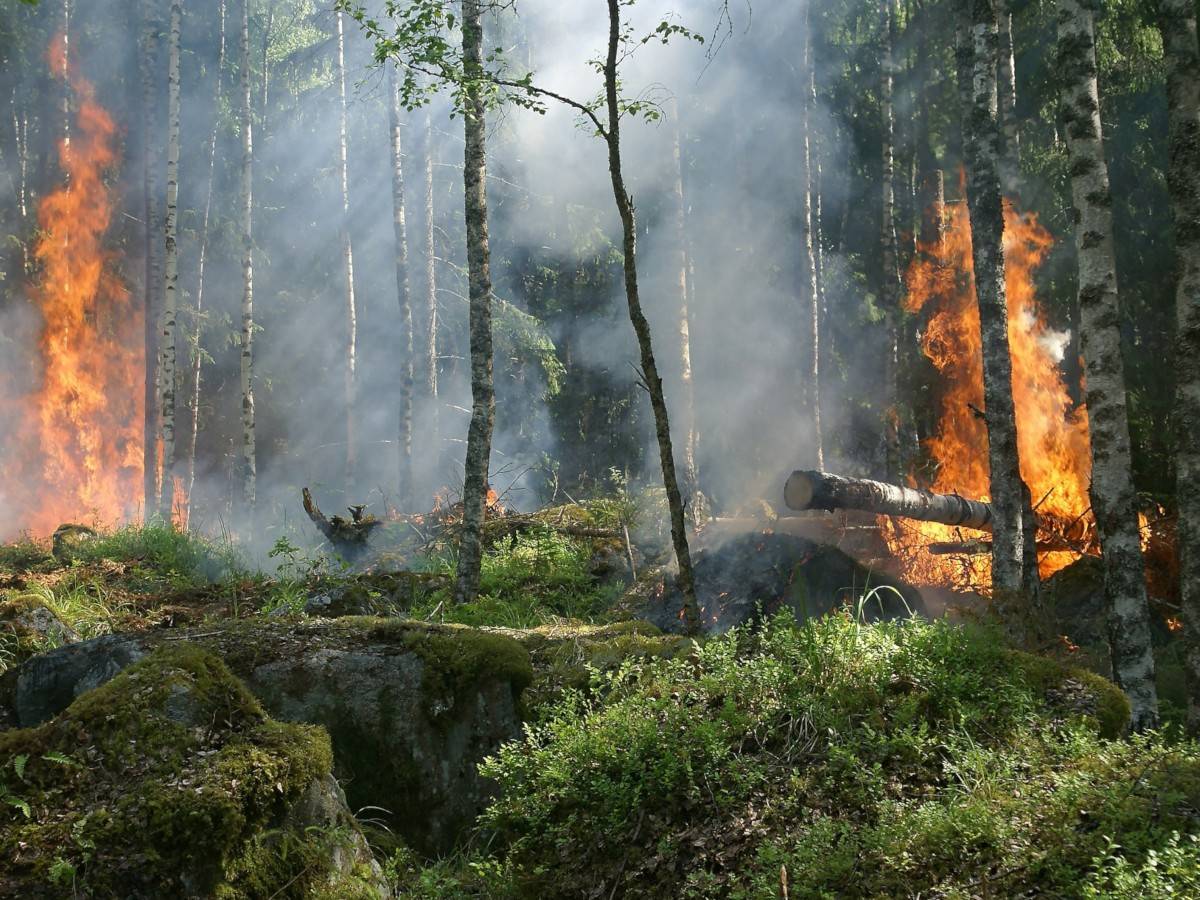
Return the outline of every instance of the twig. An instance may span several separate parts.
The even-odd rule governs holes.
[[[631,575],[634,582],[637,582],[637,574],[629,531],[627,523],[622,522],[622,527],[625,544],[631,568]]]

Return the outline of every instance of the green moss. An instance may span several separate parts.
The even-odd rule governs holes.
[[[314,836],[287,826],[287,814],[313,782],[328,775],[333,761],[327,734],[320,728],[274,722],[218,658],[194,646],[183,644],[160,649],[99,688],[83,695],[59,717],[37,728],[0,734],[0,759],[26,758],[22,773],[5,770],[5,789],[29,802],[31,816],[12,806],[0,811],[0,844],[27,847],[11,872],[35,897],[55,864],[74,867],[76,892],[90,896],[151,896],[203,894],[233,899],[299,895],[328,876],[330,855],[313,845]],[[262,840],[273,831],[295,844],[295,854],[275,853],[266,866]]]
[[[1011,657],[1025,677],[1028,684],[1053,706],[1058,706],[1066,712],[1085,716],[1095,721],[1102,737],[1115,738],[1125,733],[1131,719],[1131,709],[1128,698],[1116,685],[1096,673],[1077,667],[1065,665],[1055,660],[1019,651],[1011,651]]]
[[[460,626],[436,625],[392,619],[377,621],[368,632],[370,638],[399,643],[419,656],[424,664],[424,689],[430,702],[436,703],[440,697],[460,697],[467,691],[475,688],[485,675],[509,681],[517,696],[533,681],[533,670],[528,651],[511,637]]]

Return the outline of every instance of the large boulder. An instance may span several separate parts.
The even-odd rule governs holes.
[[[271,715],[284,721],[324,726],[332,740],[335,773],[343,781],[352,810],[372,807],[371,813],[415,849],[430,854],[448,851],[473,821],[488,796],[488,784],[479,777],[476,765],[505,741],[521,734],[520,695],[533,678],[528,651],[510,637],[457,626],[436,626],[386,619],[347,618],[334,621],[282,622],[229,622],[216,629],[101,638],[48,653],[26,662],[1,698],[18,725],[29,726],[46,720],[83,693],[163,644],[195,644],[220,656]]]
[[[919,591],[897,580],[868,569],[838,548],[800,536],[773,532],[747,532],[698,550],[692,560],[702,625],[707,634],[722,633],[733,627],[789,610],[801,622],[842,608],[869,622],[926,613]],[[629,613],[669,631],[678,631],[683,628],[682,597],[673,578],[657,574],[641,579],[625,598]]]
[[[327,734],[317,727],[276,722],[217,657],[197,647],[178,644],[156,650],[37,727],[0,732],[0,796],[1,895],[14,897],[245,898],[328,896],[369,899],[388,895],[388,888],[331,775],[332,755]]]

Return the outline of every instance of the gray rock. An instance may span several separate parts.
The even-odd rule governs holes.
[[[17,672],[14,692],[10,702],[16,723],[21,727],[31,727],[46,721],[65,709],[80,695],[107,682],[125,668],[143,657],[147,651],[141,639],[120,635],[110,635],[88,641],[72,644],[34,657],[25,662]]]
[[[195,642],[221,656],[276,720],[325,726],[332,739],[336,775],[345,785],[351,808],[378,807],[387,811],[387,825],[415,849],[432,854],[450,850],[470,826],[489,795],[490,785],[477,774],[479,761],[522,732],[518,699],[530,676],[528,653],[513,639],[465,628],[437,627],[375,619],[375,624],[346,625],[328,621],[292,624],[266,623],[195,634]],[[34,657],[18,670],[15,694],[7,699],[21,727],[41,724],[66,708],[78,695],[107,681],[168,638],[150,634],[137,636],[108,636]],[[188,697],[172,697],[167,710],[176,721],[187,721],[193,707]]]

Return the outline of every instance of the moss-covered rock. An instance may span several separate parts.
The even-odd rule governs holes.
[[[8,802],[0,808],[0,844],[6,857],[0,881],[0,895],[32,897],[200,897],[243,898],[304,897],[336,885],[341,897],[380,896],[379,875],[330,775],[332,757],[328,736],[319,727],[275,722],[218,657],[193,645],[177,644],[159,649],[98,688],[82,695],[57,717],[37,727],[0,733],[1,791]]]
[[[332,739],[336,773],[346,784],[351,808],[374,807],[393,830],[422,853],[450,850],[473,820],[490,790],[476,769],[479,762],[521,731],[520,696],[533,677],[528,651],[508,636],[460,626],[440,626],[390,619],[352,618],[290,622],[230,621],[217,628],[179,633],[153,633],[102,638],[36,657],[19,670],[12,706],[21,725],[43,722],[84,692],[162,644],[185,637],[219,656],[276,719],[325,726]]]
[[[35,598],[24,596],[0,603],[0,674],[38,653],[78,641],[81,637],[70,626],[61,621],[55,613]]]

